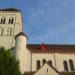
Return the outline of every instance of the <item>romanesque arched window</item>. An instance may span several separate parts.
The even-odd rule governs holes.
[[[2,28],[0,28],[0,35],[2,36],[4,32],[4,29]]]
[[[69,60],[70,70],[73,71],[74,71],[74,67],[73,60],[71,59]]]
[[[40,67],[40,60],[37,60],[37,65],[36,63],[37,67],[37,71]]]
[[[2,17],[0,23],[1,24],[5,24],[6,18],[4,17]]]
[[[46,62],[46,60],[44,58],[42,61],[43,66]]]
[[[12,35],[12,29],[10,29],[10,35]]]
[[[66,71],[70,70],[68,69],[68,65],[67,61],[63,61],[64,69]]]
[[[9,20],[9,24],[13,24],[14,22],[14,18],[12,16]]]
[[[12,28],[8,28],[7,31],[7,35],[12,35]]]
[[[52,66],[52,61],[50,60],[49,59],[48,64]]]

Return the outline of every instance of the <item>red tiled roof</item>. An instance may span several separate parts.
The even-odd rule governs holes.
[[[35,53],[38,52],[36,53],[41,53],[42,51],[42,53],[55,52],[71,52],[75,53],[75,45],[56,45],[44,44],[28,44],[27,47],[29,50]]]

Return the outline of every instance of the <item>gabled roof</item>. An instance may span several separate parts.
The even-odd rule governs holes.
[[[54,70],[58,73],[60,73],[56,68],[49,64],[49,62],[46,63]]]
[[[38,73],[41,69],[42,71],[45,65],[46,68],[46,65],[50,67],[48,68],[50,68],[55,71],[55,72],[59,74],[60,73],[56,68],[49,64],[49,62],[46,62],[43,66],[34,73],[34,75],[36,75],[36,73]],[[49,71],[50,73],[50,70]]]
[[[55,44],[57,45],[53,44],[55,45],[51,44],[27,44],[27,47],[31,52],[36,53],[43,53],[56,52],[71,52],[75,53],[75,45],[61,45]]]
[[[0,11],[21,11],[19,9],[13,8],[9,8],[5,9],[0,9]]]

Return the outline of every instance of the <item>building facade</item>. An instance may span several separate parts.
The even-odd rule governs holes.
[[[22,21],[21,14],[20,10],[14,9],[15,8],[11,8],[7,9],[1,9],[0,12],[0,46],[3,46],[7,48],[11,48],[11,47],[15,46],[14,38],[16,34],[17,34],[22,31]]]
[[[50,74],[53,75],[67,75],[64,73],[68,73],[67,74],[72,72],[73,74],[75,71],[75,45],[59,45],[43,44],[27,44],[28,37],[22,32],[22,22],[21,11],[17,9],[11,8],[7,9],[1,9],[0,12],[0,46],[2,46],[6,48],[10,48],[14,47],[13,50],[13,51],[15,55],[17,60],[19,60],[20,64],[20,68],[21,72],[25,74],[25,75],[29,75],[30,72],[30,75],[47,75],[45,74],[50,75]]]

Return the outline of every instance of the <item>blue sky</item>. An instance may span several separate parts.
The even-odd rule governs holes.
[[[0,0],[0,8],[5,8],[14,7],[19,9],[22,10],[23,24],[23,29],[24,33],[26,33],[29,38],[28,41],[28,43],[36,43],[40,44],[38,43],[54,44],[75,44],[75,0]]]

